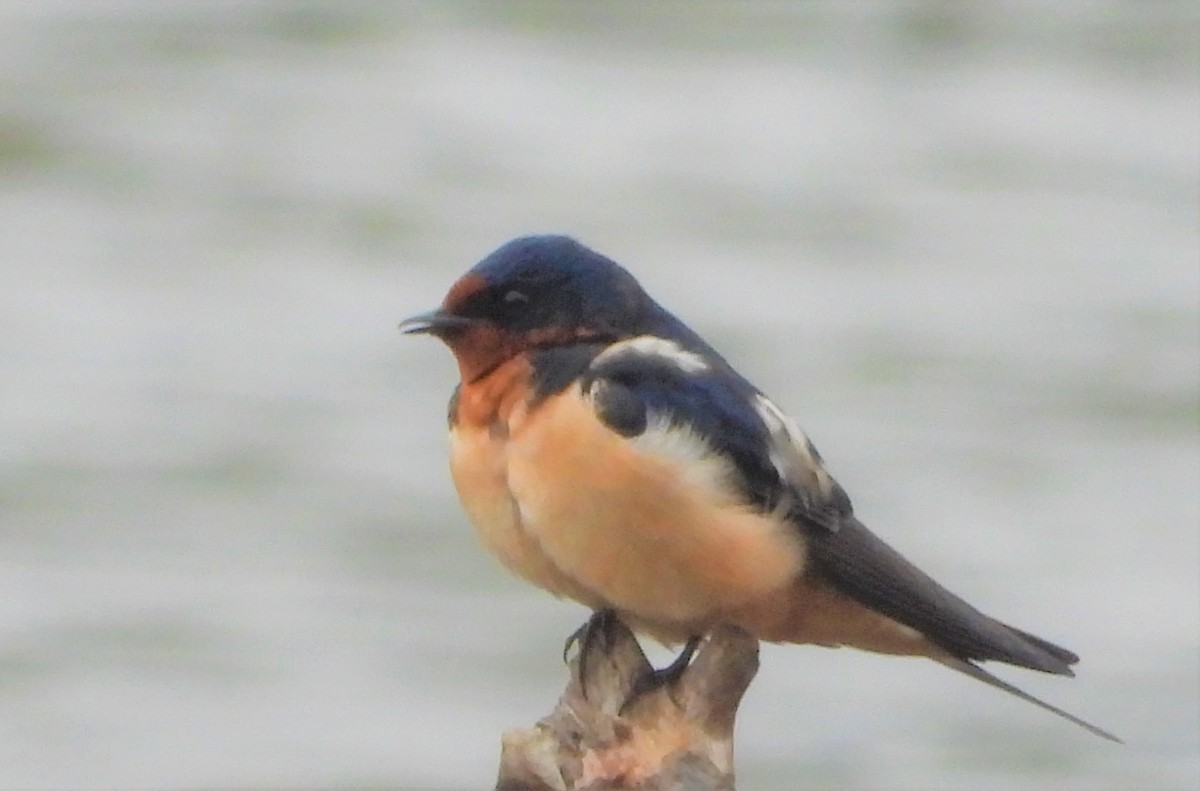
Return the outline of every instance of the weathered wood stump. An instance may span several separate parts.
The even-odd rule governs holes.
[[[497,791],[682,791],[734,791],[733,730],[737,707],[758,669],[758,643],[752,636],[735,627],[722,627],[712,632],[678,680],[638,697],[621,711],[637,681],[653,670],[631,632],[614,617],[607,622],[599,639],[581,638],[578,653],[569,663],[570,679],[555,709],[531,728],[508,731],[503,736]]]

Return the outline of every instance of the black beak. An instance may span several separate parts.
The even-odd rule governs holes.
[[[476,320],[455,315],[439,310],[434,310],[408,318],[399,324],[399,329],[403,334],[429,334],[440,336],[457,329],[461,329],[476,323]]]

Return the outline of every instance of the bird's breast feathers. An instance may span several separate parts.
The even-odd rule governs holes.
[[[786,476],[817,478],[815,450],[795,443],[800,431],[759,393],[737,392],[717,363],[668,339],[642,336],[584,353],[567,348],[514,358],[484,380],[463,386],[452,427],[452,469],[459,494],[484,542],[510,569],[542,587],[593,606],[611,606],[628,613],[660,635],[686,635],[747,604],[787,589],[799,576],[805,564],[804,538],[787,519],[788,498],[780,495]],[[767,477],[779,491],[763,491]]]

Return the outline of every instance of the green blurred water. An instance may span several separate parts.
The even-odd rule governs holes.
[[[396,337],[398,319],[433,305],[460,272],[509,236],[535,231],[568,231],[628,265],[654,294],[708,337],[809,430],[869,524],[930,572],[990,612],[1073,647],[1084,657],[1078,680],[1008,677],[1127,738],[1120,750],[932,665],[823,649],[769,647],[738,724],[740,788],[1192,788],[1200,779],[1200,223],[1197,13],[1186,3],[972,4],[86,3],[0,4],[0,788],[489,787],[501,732],[544,714],[564,682],[558,646],[585,613],[511,580],[476,546],[448,484],[443,416],[455,369],[443,348]]]

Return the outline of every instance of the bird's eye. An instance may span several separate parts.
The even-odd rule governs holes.
[[[511,290],[503,295],[503,302],[510,305],[527,302],[529,301],[529,297],[523,292],[515,290]]]

